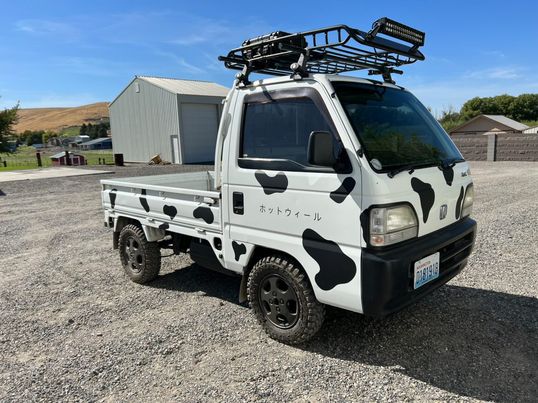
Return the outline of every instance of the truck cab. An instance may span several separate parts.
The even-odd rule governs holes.
[[[296,34],[276,33],[250,40],[220,59],[229,67],[241,70],[225,101],[217,142],[214,172],[179,174],[102,181],[106,225],[114,229],[114,247],[119,248],[122,265],[130,278],[138,282],[150,281],[159,273],[161,248],[170,248],[177,253],[188,252],[199,265],[241,276],[239,299],[247,299],[261,325],[270,336],[285,343],[303,343],[315,334],[323,322],[325,304],[372,316],[382,316],[398,311],[450,280],[464,268],[474,244],[477,224],[470,217],[474,195],[469,166],[442,127],[410,92],[394,83],[391,75],[397,71],[385,65],[395,53],[409,62],[421,59],[416,42],[424,41],[419,31],[384,18],[367,33],[342,26],[328,28],[350,36],[324,48],[326,54],[353,40],[364,46],[378,47],[386,52],[385,64],[377,66],[384,81],[340,75],[342,60],[319,56],[319,41],[311,38],[324,30]],[[294,55],[299,57],[286,76],[249,81],[252,72],[277,75]],[[381,36],[394,35],[396,28],[409,35],[397,38],[413,42],[408,47]],[[347,61],[355,70],[373,64],[356,56]],[[336,66],[336,72],[324,67]]]

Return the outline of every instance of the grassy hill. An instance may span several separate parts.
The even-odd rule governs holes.
[[[61,132],[68,128],[76,126],[80,126],[84,123],[98,123],[109,117],[108,110],[108,102],[102,102],[76,107],[52,108],[40,108],[20,109],[18,113],[19,119],[18,123],[14,126],[15,132],[21,133],[27,130],[48,130],[56,132]]]

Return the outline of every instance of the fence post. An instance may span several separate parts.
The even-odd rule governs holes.
[[[493,133],[486,135],[488,136],[487,149],[487,161],[496,161],[496,157],[497,135],[494,133]]]
[[[38,167],[42,167],[42,163],[41,156],[40,152],[36,152],[36,156],[37,162]]]

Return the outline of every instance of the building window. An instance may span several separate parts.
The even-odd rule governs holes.
[[[136,93],[139,93],[140,91],[139,83],[137,82],[134,83],[134,88]]]

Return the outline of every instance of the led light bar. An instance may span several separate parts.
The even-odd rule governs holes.
[[[394,38],[402,40],[417,46],[423,46],[425,39],[425,33],[385,17],[378,20],[373,24],[371,32],[381,33]]]

